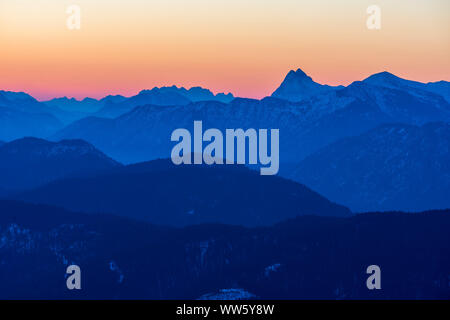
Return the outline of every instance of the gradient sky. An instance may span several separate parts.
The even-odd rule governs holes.
[[[387,70],[402,77],[425,82],[450,79],[450,0],[342,0],[121,0],[0,0],[0,89],[27,92],[40,99],[62,96],[81,98],[88,96],[99,98],[109,94],[133,95],[142,89],[173,84],[188,87],[199,85],[209,88],[215,92],[231,92],[238,96],[261,98],[272,93],[290,69],[301,68],[315,80],[321,83],[345,85],[374,73]],[[367,30],[367,7],[372,4],[378,4],[382,10],[382,30]],[[81,30],[68,30],[66,9],[71,3],[81,6]]]

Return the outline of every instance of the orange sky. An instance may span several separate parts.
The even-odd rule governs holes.
[[[215,92],[231,92],[238,96],[261,98],[272,93],[290,69],[301,68],[318,82],[330,84],[346,84],[380,71],[387,70],[402,77],[426,82],[450,79],[450,0],[394,0],[384,1],[346,0],[342,1],[324,0],[129,0],[0,0],[0,89],[27,92],[40,99],[62,96],[81,98],[88,96],[99,98],[108,94],[133,95],[142,89],[172,84],[188,87],[199,85],[209,88]],[[367,7],[375,3],[381,7],[381,30],[368,30],[366,26]],[[81,7],[81,30],[68,30],[66,9],[72,3]]]

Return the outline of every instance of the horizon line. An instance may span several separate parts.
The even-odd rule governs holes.
[[[7,92],[27,94],[37,101],[42,103],[51,101],[57,99],[63,99],[74,100],[78,102],[81,102],[87,99],[92,99],[98,101],[111,96],[121,96],[125,98],[130,98],[138,95],[142,92],[147,90],[150,91],[155,89],[172,88],[190,90],[194,88],[199,88],[208,90],[215,96],[220,94],[227,95],[231,95],[235,98],[240,98],[257,100],[261,100],[268,97],[271,97],[274,91],[281,86],[281,82],[269,95],[263,95],[259,98],[248,97],[236,95],[229,90],[228,93],[224,92],[215,91],[207,87],[196,85],[190,87],[182,85],[157,85],[151,88],[144,88],[139,90],[134,94],[129,95],[120,93],[111,93],[104,95],[98,96],[98,98],[94,98],[91,96],[83,96],[83,98],[78,98],[74,96],[64,95],[55,95],[50,98],[37,98],[32,94],[21,90],[17,91],[0,89],[0,92]],[[394,76],[400,79],[424,84],[432,84],[442,82],[450,82],[444,79],[425,82],[404,78],[385,70],[368,75],[361,80],[354,80],[346,85],[342,84],[332,84],[316,82],[312,77],[311,80],[321,85],[326,85],[336,87],[342,86],[343,87],[347,87],[354,83],[363,81],[375,75],[386,73]],[[289,73],[301,71],[309,77],[308,73],[304,72],[304,70],[300,68],[293,68],[288,71],[284,77],[283,82]]]

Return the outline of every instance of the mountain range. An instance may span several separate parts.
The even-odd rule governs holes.
[[[73,98],[58,98],[43,102],[45,105],[63,110],[68,112],[75,113],[80,118],[90,115],[94,115],[99,117],[114,118],[132,110],[135,107],[148,104],[164,106],[179,105],[185,105],[191,102],[206,101],[220,101],[225,103],[229,102],[234,98],[231,93],[227,94],[220,93],[215,96],[210,90],[199,87],[193,87],[189,89],[182,87],[170,86],[172,87],[156,87],[150,90],[143,90],[136,95],[129,97],[125,97],[121,95],[109,95],[99,100],[91,98],[86,98],[80,101]]]
[[[327,145],[345,137],[356,136],[383,124],[400,122],[408,124],[419,125],[433,121],[450,121],[450,105],[442,96],[426,91],[418,95],[416,91],[400,90],[373,84],[363,81],[354,83],[344,88],[335,88],[324,93],[308,97],[299,102],[292,102],[272,97],[257,100],[238,98],[227,104],[210,101],[192,103],[170,107],[150,105],[140,106],[115,119],[107,119],[96,117],[89,117],[76,122],[66,127],[50,138],[55,140],[80,138],[89,142],[110,156],[124,163],[142,162],[147,160],[168,157],[172,145],[170,138],[171,132],[178,128],[192,129],[193,120],[201,120],[205,128],[217,128],[223,130],[227,128],[280,128],[280,159],[283,164],[282,169],[294,166],[307,156]],[[381,74],[390,82],[390,76]]]
[[[143,90],[137,95],[119,102],[117,103],[108,103],[100,110],[93,115],[95,116],[105,118],[116,118],[130,111],[136,107],[145,105],[168,106],[178,106],[187,105],[192,102],[207,101],[211,101],[230,102],[234,98],[232,94],[220,94],[214,95],[210,90],[199,87],[194,87],[188,90],[182,87],[180,88],[173,86],[169,87],[154,88],[151,90]]]
[[[46,105],[54,108],[58,108],[65,111],[83,114],[89,114],[94,113],[98,111],[103,108],[106,104],[110,104],[119,103],[127,99],[126,97],[119,95],[113,96],[111,95],[106,97],[99,100],[91,98],[86,98],[82,100],[78,100],[74,98],[69,98],[65,97],[57,98],[47,101],[42,102]]]
[[[65,177],[87,175],[101,172],[116,167],[120,166],[120,164],[109,158],[89,144],[81,140],[61,141],[56,143],[36,138],[24,138],[0,145],[0,188],[11,191],[29,189],[43,185],[51,181],[57,180]]]
[[[92,115],[108,118],[113,118],[121,115],[140,105],[151,104],[168,106],[173,105],[184,105],[194,101],[218,101],[229,102],[234,98],[231,93],[227,94],[220,93],[215,96],[210,90],[199,87],[188,89],[173,86],[169,87],[154,88],[150,90],[143,90],[138,94],[129,98],[119,95],[110,95],[100,99],[87,98],[80,100],[64,97],[40,102],[28,94],[21,92],[0,91],[0,139],[8,141],[29,136],[47,138],[70,123]]]
[[[383,72],[345,86],[333,87],[319,84],[299,69],[290,72],[272,96],[260,100],[236,98],[197,87],[186,89],[173,86],[144,90],[132,97],[110,96],[98,100],[89,98],[81,100],[60,98],[41,103],[26,93],[0,91],[0,299],[386,299],[450,299],[450,239],[450,110],[448,82],[418,83]],[[258,168],[241,165],[174,165],[169,158],[174,143],[170,141],[171,131],[180,128],[192,129],[195,120],[202,120],[203,128],[280,129],[280,176],[260,176]],[[66,267],[72,264],[79,265],[82,271],[82,290],[66,290]],[[367,266],[379,265],[382,273],[382,290],[367,290]]]
[[[123,167],[118,166],[102,174],[80,177],[72,177],[58,180],[32,190],[17,194],[10,198],[27,202],[54,205],[77,211],[93,213],[109,213],[145,221],[160,225],[181,226],[204,223],[221,223],[234,225],[257,226],[268,225],[300,215],[348,216],[352,213],[346,208],[331,202],[301,184],[275,176],[262,176],[257,172],[244,167],[206,166],[174,166],[170,160],[157,160]]]
[[[369,211],[387,211],[391,210],[418,211],[426,209],[450,208],[450,123],[429,123],[422,126],[417,126],[402,124],[389,124],[383,125],[359,136],[346,138],[329,145],[320,150],[303,160],[293,172],[291,177],[295,180],[305,184],[330,199],[350,207],[354,212]]]
[[[438,167],[432,167],[431,163],[446,163],[448,155],[444,152],[415,152],[415,143],[404,143],[401,136],[392,136],[389,130],[382,129],[393,124],[405,125],[405,128],[420,127],[433,122],[450,123],[450,104],[448,100],[449,82],[421,83],[400,78],[388,72],[382,72],[346,86],[332,87],[319,84],[299,69],[289,72],[281,85],[272,96],[259,100],[212,94],[208,89],[167,87],[144,90],[134,97],[110,96],[100,100],[88,99],[81,101],[63,99],[42,103],[23,93],[1,92],[0,99],[0,140],[12,141],[14,137],[27,136],[46,137],[50,141],[73,140],[84,140],[119,163],[129,164],[169,158],[173,144],[170,140],[171,133],[178,128],[192,129],[194,121],[201,120],[205,131],[208,127],[223,130],[230,128],[280,129],[280,174],[284,177],[303,183],[334,201],[348,206],[354,211],[383,210],[421,210],[446,207],[445,194],[450,184],[445,165],[441,168],[442,176],[438,179],[421,179],[428,189],[411,191],[416,182],[413,174],[414,166],[404,167],[403,163],[413,163],[424,168],[424,174],[436,172]],[[345,173],[345,163],[340,164],[335,171],[329,169],[334,156],[356,166],[361,162],[358,152],[372,153],[375,144],[369,132],[376,132],[380,141],[396,141],[382,148],[383,153],[372,155],[381,162],[393,157],[397,146],[402,149],[387,166],[376,166]],[[327,186],[327,178],[319,172],[333,172],[337,184]],[[348,154],[342,141],[354,137],[355,145]],[[448,143],[445,134],[436,136],[438,144],[445,147]],[[407,205],[409,191],[414,194],[416,200]],[[363,178],[365,170],[374,178],[371,182]],[[389,185],[391,197],[383,188],[383,184]],[[354,181],[362,181],[366,186],[356,186]],[[315,177],[311,177],[303,166],[310,172],[318,172]],[[65,118],[67,114],[71,114],[72,120]],[[404,168],[393,173],[393,168]],[[430,190],[436,190],[434,198]],[[378,174],[371,175],[371,169]],[[2,118],[5,113],[11,116]]]
[[[19,137],[29,136],[40,137],[47,137],[65,126],[41,104],[36,100],[30,96],[24,93],[19,93],[4,91],[0,91],[0,140],[8,141],[13,140]]]
[[[0,200],[0,299],[213,299],[226,294],[227,299],[249,298],[264,299],[449,299],[448,271],[450,267],[450,211],[415,213],[371,213],[345,218],[304,216],[282,222],[271,227],[251,228],[208,224],[181,228],[158,227],[145,223],[108,215],[86,215],[53,207]],[[82,290],[67,290],[65,286],[66,267],[72,264],[80,265],[82,278]],[[382,290],[366,290],[367,267],[373,263],[382,267]]]
[[[450,82],[446,81],[442,81],[425,83],[403,79],[388,72],[385,71],[380,73],[375,74],[367,78],[364,82],[377,86],[388,87],[393,89],[404,90],[410,90],[418,95],[424,95],[423,91],[424,92],[428,92],[436,94],[441,96],[445,98],[447,102],[450,102]]]

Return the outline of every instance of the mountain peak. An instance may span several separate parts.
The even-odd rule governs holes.
[[[21,102],[37,102],[35,98],[28,94],[24,92],[20,92],[8,91],[0,90],[0,97],[1,97],[5,98],[11,102],[16,102],[14,103]]]
[[[294,78],[299,79],[304,78],[313,80],[304,72],[304,71],[299,68],[298,69],[294,71],[295,70],[290,70],[286,77],[286,79],[289,78],[293,79]]]
[[[207,101],[218,101],[222,102],[227,103],[232,101],[234,97],[231,93],[228,94],[220,93],[216,95],[210,90],[199,86],[191,87],[189,90],[184,87],[178,87],[174,85],[173,86],[155,87],[150,90],[143,90],[138,94],[161,94],[175,96],[180,96],[192,102]]]
[[[66,101],[71,102],[77,102],[79,101],[75,98],[74,97],[70,98],[66,96],[62,96],[64,97],[57,97],[47,101],[43,101],[46,102],[68,102]]]
[[[387,71],[383,71],[372,75],[365,79],[364,81],[367,82],[367,80],[370,81],[376,80],[381,81],[393,81],[402,80],[402,79],[395,75]]]
[[[290,101],[297,102],[305,99],[317,94],[323,93],[329,90],[334,90],[334,88],[326,85],[322,85],[317,83],[302,70],[299,68],[295,71],[291,69],[280,86],[272,95],[273,97]]]
[[[375,76],[379,75],[377,76],[390,77],[396,77],[396,78],[398,77],[393,74],[387,71],[383,71],[375,74],[374,74]]]

